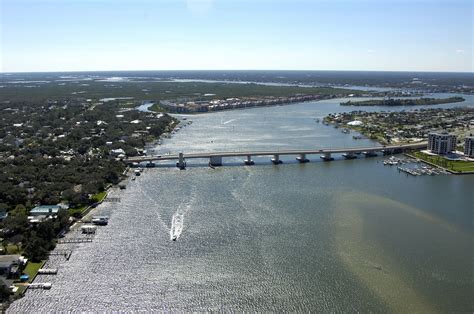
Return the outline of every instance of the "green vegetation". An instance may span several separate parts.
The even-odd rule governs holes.
[[[0,95],[0,101],[10,101],[14,102],[21,101],[43,102],[47,100],[60,100],[76,98],[97,100],[102,98],[117,97],[132,97],[137,100],[172,100],[181,98],[192,100],[210,100],[213,96],[209,98],[204,94],[214,94],[217,99],[236,97],[267,96],[288,96],[296,94],[344,95],[353,94],[360,94],[360,91],[345,89],[332,88],[285,86],[273,86],[251,83],[247,84],[231,83],[178,82],[163,81],[127,82],[114,82],[88,81],[86,87],[75,82],[68,82],[63,85],[53,82],[42,84],[35,88],[25,88],[24,84],[6,84]],[[130,106],[130,100],[120,100],[126,108]]]
[[[120,112],[120,102],[110,102],[103,104],[75,103],[71,101],[49,103],[47,107],[43,104],[18,103],[0,104],[0,172],[0,205],[2,209],[10,210],[20,203],[31,209],[36,204],[56,204],[62,201],[68,203],[73,209],[96,202],[88,196],[103,192],[107,184],[118,184],[126,165],[115,157],[119,154],[113,152],[122,151],[127,156],[137,156],[147,142],[155,141],[163,132],[169,131],[174,119],[167,115],[157,117],[152,114],[135,111]]]
[[[81,218],[83,215],[85,211],[88,206],[84,205],[82,206],[69,208],[68,211],[70,216],[77,218]]]
[[[91,200],[94,202],[98,202],[102,201],[105,197],[107,193],[106,191],[102,191],[102,192],[97,193],[91,196]]]
[[[412,155],[420,159],[439,166],[452,171],[457,172],[474,172],[474,162],[465,161],[457,160],[449,160],[442,156],[429,155],[425,153],[420,152],[416,152]]]
[[[431,98],[406,99],[392,99],[378,100],[374,100],[354,101],[356,102],[349,101],[340,103],[340,105],[347,106],[406,106],[429,105],[435,105],[440,104],[462,102],[466,100],[462,97],[452,97],[448,98],[439,99]]]
[[[8,215],[0,225],[3,249],[9,253],[17,252],[23,254],[33,263],[46,259],[49,251],[55,247],[57,236],[68,229],[70,222],[70,215],[80,219],[87,207],[102,200],[106,194],[105,189],[111,184],[118,184],[122,179],[126,164],[118,157],[139,155],[146,143],[158,139],[162,133],[170,131],[177,120],[167,115],[157,115],[134,110],[124,111],[119,100],[101,103],[68,99],[36,103],[32,102],[16,102],[0,103],[0,209],[8,211]],[[39,222],[29,223],[28,218],[29,210],[39,204],[45,205],[63,203],[69,204],[70,210],[61,209],[56,216],[49,219],[39,218]]]
[[[39,269],[42,268],[45,263],[45,260],[44,260],[37,262],[33,262],[29,261],[23,271],[23,273],[28,275],[29,277],[29,282],[31,282],[38,272]]]
[[[153,105],[149,107],[149,110],[155,112],[164,112],[168,111],[164,108],[158,103],[154,103]]]
[[[39,269],[43,267],[46,261],[44,260],[37,262],[33,262],[29,261],[23,271],[23,273],[28,275],[29,276],[28,283],[31,283],[37,274]],[[27,285],[18,285],[18,289],[14,297],[18,297],[22,295],[25,291],[27,287]]]

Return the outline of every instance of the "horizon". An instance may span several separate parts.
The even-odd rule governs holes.
[[[396,70],[387,70],[389,71],[381,70],[319,70],[311,69],[307,70],[301,69],[302,70],[284,69],[238,69],[234,70],[224,69],[176,69],[158,70],[154,69],[148,70],[135,70],[131,69],[119,70],[112,70],[77,70],[55,71],[18,71],[4,72],[0,71],[0,74],[8,75],[9,74],[36,74],[47,73],[51,74],[58,73],[96,73],[101,72],[105,73],[132,72],[350,72],[354,73],[358,72],[377,73],[424,73],[428,74],[432,73],[434,74],[438,73],[443,74],[469,74],[474,75],[474,72],[470,71],[424,71]]]
[[[2,19],[1,23],[2,45],[0,52],[0,73],[140,71],[324,71],[473,73],[472,13],[473,5],[469,0],[408,1],[404,0],[375,1],[327,0],[272,1],[188,0],[131,1],[93,0],[79,1],[45,0],[2,0],[0,8]]]

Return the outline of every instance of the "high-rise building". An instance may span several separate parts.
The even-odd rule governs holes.
[[[465,156],[472,158],[474,158],[474,136],[470,136],[465,138],[464,153]]]
[[[446,132],[441,133],[429,133],[428,138],[428,150],[434,153],[439,154],[445,154],[455,150],[456,148],[456,136]]]

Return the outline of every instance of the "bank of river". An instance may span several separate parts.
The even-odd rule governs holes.
[[[120,197],[120,203],[103,203],[98,209],[99,213],[110,216],[109,225],[98,229],[92,243],[75,244],[69,262],[59,258],[48,261],[59,269],[58,275],[45,279],[54,285],[49,291],[32,290],[10,307],[9,312],[87,311],[322,311],[427,312],[470,311],[472,307],[472,190],[474,176],[435,176],[407,177],[392,167],[382,167],[381,157],[324,163],[316,156],[308,164],[299,164],[291,157],[285,157],[283,165],[272,166],[267,158],[255,158],[256,166],[243,167],[240,159],[228,159],[224,167],[210,170],[205,160],[182,171],[166,166],[146,170],[124,190],[108,197]],[[314,121],[327,115],[345,109],[338,106],[341,99],[267,108],[222,112],[192,116],[193,123],[156,148],[157,153],[238,150],[368,146],[378,144],[369,140],[353,140],[352,135]],[[178,241],[170,241],[171,221],[175,213],[183,216],[183,229]],[[368,110],[383,110],[372,107]]]

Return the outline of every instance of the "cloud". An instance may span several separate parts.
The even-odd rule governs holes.
[[[373,54],[377,51],[370,49],[368,49],[367,52],[369,54]]]
[[[465,50],[461,49],[456,50],[456,53],[459,54],[464,54],[465,52]]]

